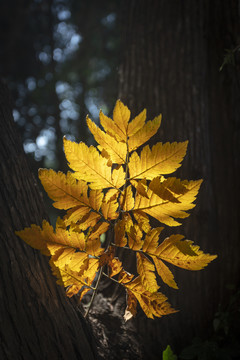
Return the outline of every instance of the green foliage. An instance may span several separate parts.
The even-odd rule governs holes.
[[[169,344],[166,349],[163,352],[162,360],[177,360],[177,356],[175,355],[174,354]]]
[[[239,45],[233,49],[226,49],[225,52],[222,65],[220,66],[219,71],[222,71],[224,66],[227,65],[231,65],[235,66],[235,56],[237,52],[240,48],[240,45]]]

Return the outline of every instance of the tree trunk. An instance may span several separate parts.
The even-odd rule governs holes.
[[[238,178],[240,146],[239,144],[240,80],[239,68],[227,65],[219,73],[219,68],[223,61],[224,49],[236,48],[239,37],[239,14],[237,1],[210,1],[206,0],[196,1],[133,0],[124,3],[123,16],[123,56],[120,71],[120,82],[119,97],[133,111],[132,118],[145,107],[148,111],[148,120],[162,112],[163,119],[160,131],[152,141],[178,141],[189,140],[188,152],[181,169],[176,175],[183,179],[205,179],[197,200],[197,206],[181,228],[172,228],[172,233],[180,233],[192,240],[206,252],[218,255],[218,259],[201,272],[189,272],[181,269],[175,272],[180,291],[168,290],[169,301],[181,312],[158,320],[148,320],[140,313],[134,321],[138,331],[142,336],[147,360],[158,358],[167,344],[181,348],[196,335],[207,334],[219,303],[224,303],[230,298],[225,286],[229,284],[238,284],[240,271],[239,254],[240,250],[239,233],[239,193]],[[162,292],[168,291],[162,286]]]
[[[40,225],[46,216],[42,199],[36,181],[30,171],[19,139],[15,129],[11,112],[11,104],[6,86],[0,81],[0,262],[1,266],[0,279],[0,359],[9,359],[39,360],[46,359],[72,359],[92,360],[97,358],[94,341],[90,330],[77,305],[66,298],[63,288],[56,285],[56,280],[51,273],[47,258],[31,248],[16,236],[14,232],[34,223]]]

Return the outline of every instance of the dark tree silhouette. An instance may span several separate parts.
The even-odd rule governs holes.
[[[238,2],[234,0],[228,1],[183,1],[136,0],[125,2],[122,16],[124,33],[123,38],[123,60],[120,69],[120,85],[119,96],[134,112],[133,116],[144,108],[148,108],[148,119],[161,112],[164,116],[157,140],[164,141],[180,141],[189,139],[188,154],[177,177],[197,179],[203,178],[204,182],[197,200],[197,206],[182,227],[173,231],[182,233],[199,245],[205,252],[218,253],[218,258],[206,270],[197,273],[178,270],[176,276],[180,291],[169,291],[169,297],[174,306],[180,309],[179,313],[155,321],[147,320],[140,315],[135,319],[137,330],[141,335],[145,345],[146,357],[154,359],[160,356],[162,350],[168,344],[183,346],[197,335],[206,335],[211,331],[213,316],[218,309],[219,303],[225,304],[230,297],[225,285],[231,284],[238,285],[240,270],[239,254],[240,250],[239,233],[239,191],[238,178],[240,146],[239,141],[240,85],[239,63],[234,66],[227,65],[219,72],[224,56],[224,49],[234,49],[239,43],[239,23]]]
[[[97,358],[95,348],[94,340],[86,322],[83,318],[79,308],[74,302],[67,299],[63,289],[56,284],[56,280],[51,273],[47,259],[27,245],[14,234],[15,230],[22,229],[32,223],[41,224],[42,220],[47,217],[39,190],[34,177],[29,169],[23,149],[13,121],[11,105],[7,87],[0,81],[0,269],[0,359],[40,359],[73,359],[92,360]]]

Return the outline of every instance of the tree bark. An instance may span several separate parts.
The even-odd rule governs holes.
[[[92,360],[97,358],[93,336],[77,305],[66,297],[63,289],[56,284],[56,280],[51,273],[47,258],[28,246],[15,235],[15,231],[23,228],[33,223],[41,225],[43,219],[47,217],[37,183],[29,169],[20,140],[16,132],[11,112],[11,104],[6,86],[0,80],[0,264],[1,268],[0,275],[0,359],[9,359],[39,360],[46,359],[73,359]]]
[[[240,80],[239,67],[227,66],[219,73],[219,68],[223,61],[224,49],[233,49],[238,45],[239,33],[239,14],[237,1],[210,1],[206,0],[194,1],[133,0],[124,3],[122,19],[123,37],[123,52],[120,70],[119,98],[132,110],[132,118],[144,108],[148,109],[148,120],[162,112],[163,120],[159,132],[152,141],[180,141],[189,140],[188,152],[181,169],[175,176],[185,179],[205,179],[197,200],[197,206],[181,228],[172,228],[172,233],[182,233],[197,244],[206,252],[218,255],[218,259],[201,272],[190,272],[180,269],[175,272],[180,291],[168,290],[162,285],[162,291],[168,294],[170,303],[181,312],[158,320],[148,320],[140,313],[134,321],[137,331],[141,334],[145,348],[146,359],[157,359],[167,344],[181,348],[195,336],[206,335],[211,328],[213,317],[220,303],[225,304],[230,297],[225,285],[239,283],[240,266],[239,259],[240,246],[239,237],[239,191],[238,178],[240,146],[239,141]]]

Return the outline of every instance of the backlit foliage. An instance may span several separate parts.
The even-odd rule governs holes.
[[[151,148],[147,145],[138,149],[158,131],[161,121],[161,114],[150,121],[146,121],[146,109],[130,122],[130,111],[119,99],[115,106],[112,119],[106,116],[100,110],[100,121],[103,131],[87,116],[88,126],[98,144],[97,148],[93,146],[89,147],[83,143],[75,143],[64,138],[64,150],[71,171],[66,174],[45,169],[39,169],[39,177],[55,208],[66,210],[66,214],[63,219],[58,218],[55,231],[47,221],[43,221],[42,227],[34,225],[17,233],[24,241],[50,258],[50,264],[59,284],[67,288],[67,296],[78,294],[81,298],[89,291],[96,292],[99,281],[102,275],[106,276],[124,287],[127,294],[127,306],[124,317],[126,321],[137,313],[137,301],[149,319],[176,312],[168,303],[166,296],[159,292],[159,283],[162,281],[172,288],[178,288],[172,272],[166,264],[169,263],[187,270],[201,270],[217,256],[205,254],[189,240],[184,240],[182,235],[176,234],[160,240],[163,227],[152,228],[150,224],[151,217],[157,219],[162,225],[177,226],[181,224],[179,220],[189,216],[188,210],[192,209],[202,180],[188,181],[166,176],[179,168],[186,153],[187,141],[178,143],[158,143]],[[121,260],[115,255],[118,248],[133,252],[136,257],[136,274],[131,274],[124,270]],[[107,232],[106,243],[101,243],[100,236]]]

